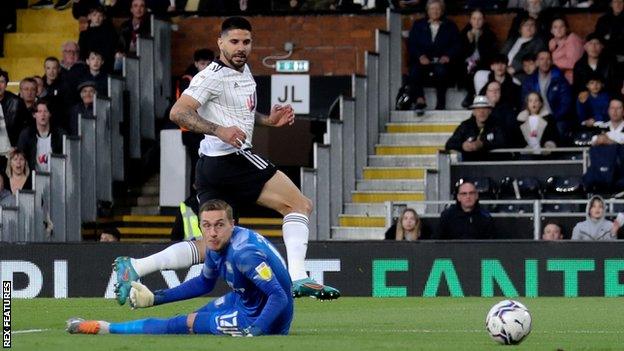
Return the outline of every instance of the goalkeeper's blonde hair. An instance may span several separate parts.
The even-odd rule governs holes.
[[[202,212],[215,211],[225,211],[227,218],[231,223],[233,220],[233,210],[231,206],[223,200],[217,199],[208,200],[208,201],[201,205],[198,215],[201,216]]]

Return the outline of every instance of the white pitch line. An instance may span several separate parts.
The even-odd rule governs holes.
[[[375,330],[365,329],[351,329],[329,328],[319,329],[313,328],[311,329],[293,329],[293,331],[321,333],[343,332],[368,333],[424,333],[422,334],[431,333],[486,333],[486,329],[459,330],[437,329],[379,329]],[[534,330],[530,333],[543,334],[624,334],[624,331],[616,330],[611,331],[599,330],[570,330],[548,331]]]
[[[22,330],[12,331],[11,334],[21,334],[36,333],[43,332],[51,330],[52,329],[29,329],[27,330]]]

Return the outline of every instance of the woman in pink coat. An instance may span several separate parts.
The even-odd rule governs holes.
[[[567,21],[562,17],[556,17],[551,24],[551,33],[553,37],[549,42],[549,49],[552,54],[553,62],[564,74],[569,83],[573,84],[573,69],[576,62],[580,59],[584,52],[584,42],[577,34],[569,32],[569,27]]]

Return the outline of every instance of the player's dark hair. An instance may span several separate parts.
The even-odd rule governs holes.
[[[239,29],[243,30],[252,31],[251,23],[246,19],[242,17],[234,16],[236,17],[230,17],[225,20],[222,24],[221,29],[221,35],[225,34],[230,30]]]
[[[214,52],[211,50],[206,48],[202,48],[195,51],[193,56],[194,58],[195,63],[196,62],[201,60],[212,61],[214,60]]]
[[[225,211],[227,218],[231,223],[233,220],[233,209],[229,204],[222,200],[217,199],[209,200],[202,205],[199,210],[199,217],[203,212],[214,211]]]

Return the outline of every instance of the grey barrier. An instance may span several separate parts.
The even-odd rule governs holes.
[[[96,220],[97,214],[97,200],[96,191],[97,185],[95,172],[97,168],[96,164],[97,160],[96,147],[96,121],[82,118],[81,121],[81,134],[82,138],[81,142],[80,163],[81,174],[80,189],[81,217],[83,222],[92,222]]]
[[[81,241],[81,177],[81,143],[79,137],[64,136],[63,141],[63,152],[67,157],[66,162],[65,195],[66,217],[66,241]]]
[[[0,241],[9,242],[14,242],[18,240],[18,207],[12,206],[4,206],[0,207],[0,211],[2,228],[2,234],[0,237]]]
[[[18,232],[17,241],[34,241],[34,231],[35,193],[33,190],[19,190],[16,197],[16,201],[18,209]]]
[[[355,161],[356,179],[363,179],[363,169],[367,164],[367,144],[367,122],[366,83],[367,78],[365,76],[353,75],[353,96],[355,100]]]
[[[310,168],[303,168],[303,166],[300,170],[301,190],[304,195],[310,199],[313,205],[313,210],[309,218],[309,240],[317,240],[318,233],[317,228],[318,208],[318,204],[316,192],[317,183],[316,174],[317,170]]]
[[[141,137],[154,140],[156,138],[155,131],[155,113],[154,100],[155,96],[154,79],[154,39],[140,38],[137,39],[137,53],[139,60],[140,83],[139,100],[140,106],[140,127]]]
[[[157,118],[163,118],[170,102],[172,96],[171,75],[171,25],[167,22],[157,19],[152,19],[152,36],[154,39],[154,75],[155,97],[155,113]]]
[[[316,170],[316,194],[317,204],[316,208],[317,232],[316,240],[325,240],[329,239],[330,231],[330,210],[329,205],[332,200],[330,193],[330,147],[329,145],[314,143],[314,167]]]
[[[390,68],[390,82],[389,89],[391,109],[394,109],[395,104],[394,99],[400,88],[402,83],[402,18],[401,14],[392,11],[388,8],[387,13],[387,29],[389,32],[390,37],[389,39],[390,43],[389,47],[390,59],[389,70]]]
[[[355,147],[356,143],[355,136],[355,99],[340,96],[340,118],[342,122],[342,155],[343,165],[342,169],[343,173],[342,188],[342,202],[343,204],[351,201],[351,195],[353,190],[355,190],[355,176],[356,172],[355,153]]]
[[[116,181],[124,181],[124,139],[121,130],[121,125],[124,120],[124,97],[123,93],[124,89],[124,80],[118,77],[109,76],[110,117],[111,129],[111,149],[112,159],[111,161],[112,179]]]
[[[378,125],[379,130],[384,130],[386,123],[389,122],[389,117],[392,109],[390,104],[391,100],[390,83],[390,33],[386,31],[376,30],[376,51],[379,55],[378,70]]]
[[[128,137],[129,157],[136,159],[141,158],[141,115],[140,92],[140,83],[139,60],[136,58],[125,57],[123,63],[123,75],[126,81],[126,89],[129,93],[129,99],[128,124]]]
[[[95,102],[96,118],[96,128],[95,132],[96,150],[96,182],[97,186],[96,195],[98,200],[113,201],[112,190],[112,156],[111,151],[112,147],[111,138],[112,135],[110,114],[111,108],[109,99],[97,97]]]
[[[338,217],[342,210],[343,202],[343,187],[342,183],[343,179],[343,170],[344,166],[343,159],[343,146],[342,133],[343,123],[340,121],[327,119],[327,131],[325,135],[325,144],[330,145],[329,152],[329,192],[330,196],[329,207],[329,215],[330,227],[338,225]]]
[[[375,145],[377,144],[379,137],[379,106],[378,102],[379,92],[379,81],[378,77],[379,65],[378,66],[379,57],[377,53],[365,52],[366,81],[366,98],[367,133],[367,147],[365,156],[367,156],[375,153]]]
[[[51,205],[50,217],[54,227],[53,231],[54,241],[66,242],[66,201],[65,197],[66,191],[66,156],[52,154],[50,157],[49,168],[50,166],[51,180],[50,188],[51,190]]]
[[[35,202],[34,215],[34,232],[33,230],[34,241],[40,242],[47,241],[57,241],[55,237],[47,236],[46,229],[46,223],[48,223],[50,211],[50,194],[51,174],[47,172],[35,172],[32,185],[35,195],[34,204]]]

